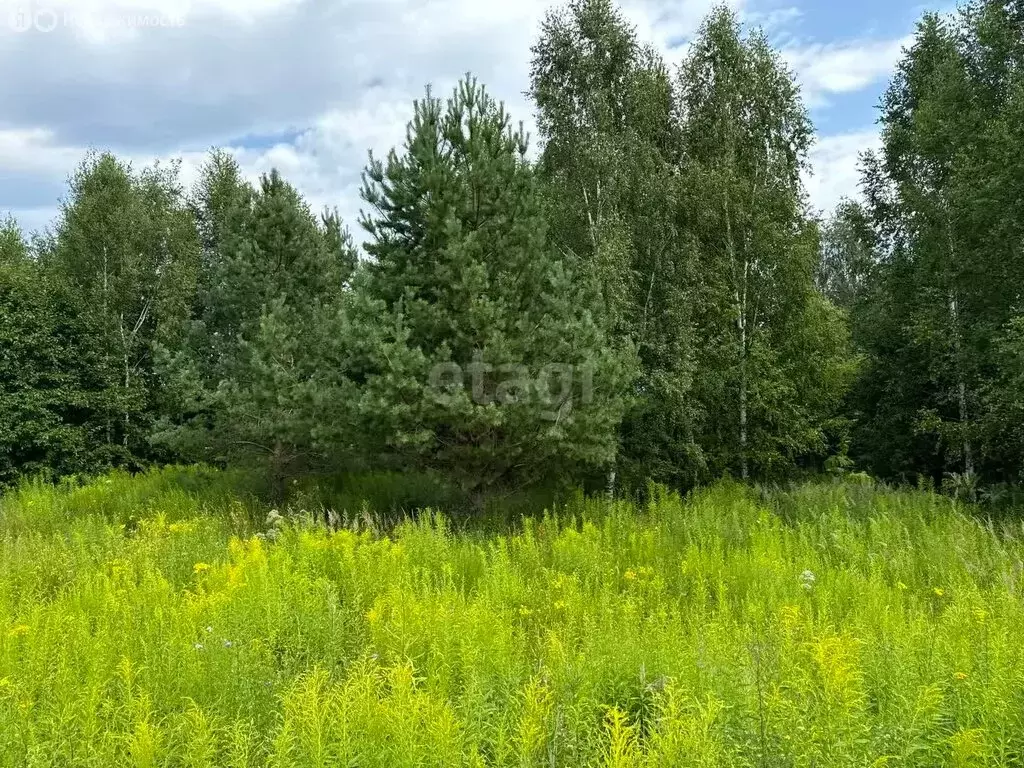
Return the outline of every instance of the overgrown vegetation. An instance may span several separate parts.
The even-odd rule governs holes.
[[[863,200],[848,200],[824,223],[809,207],[801,180],[814,134],[795,81],[765,37],[722,7],[712,12],[676,67],[643,44],[609,0],[573,0],[548,15],[532,50],[531,89],[541,135],[536,160],[503,106],[469,75],[445,101],[429,93],[414,105],[405,143],[365,168],[362,253],[335,211],[316,213],[276,170],[252,184],[227,152],[212,151],[194,190],[182,189],[176,164],[138,170],[108,153],[89,154],[74,176],[54,230],[28,240],[12,221],[0,225],[0,542],[0,766],[712,766],[1019,765],[1024,756],[1020,488],[1024,466],[1024,332],[1020,146],[1024,29],[1015,4],[974,0],[948,18],[925,15],[881,105],[882,149],[863,158]],[[881,486],[861,470],[920,490]]]
[[[540,134],[536,160],[505,109],[470,75],[444,100],[431,93],[413,106],[406,142],[383,158],[370,158],[363,179],[362,252],[334,210],[316,214],[276,170],[252,184],[227,152],[213,151],[193,190],[182,189],[175,164],[137,170],[109,154],[91,154],[70,180],[68,195],[52,231],[28,241],[11,221],[0,227],[0,484],[42,472],[54,477],[193,460],[261,470],[280,499],[295,480],[412,469],[459,488],[465,506],[480,510],[488,498],[579,486],[635,492],[652,480],[685,490],[728,476],[774,482],[816,470],[864,469],[879,477],[913,483],[921,476],[963,498],[1004,497],[1020,483],[1024,457],[1024,414],[1018,394],[1024,377],[1019,142],[1024,42],[1019,8],[996,0],[973,0],[949,16],[925,14],[881,104],[882,149],[863,156],[861,193],[823,222],[809,207],[802,181],[814,132],[794,77],[759,29],[744,29],[726,7],[712,11],[678,62],[667,62],[637,36],[610,0],[572,0],[546,17],[533,47],[530,90]]]
[[[356,510],[340,530],[326,530],[316,509],[269,510],[237,496],[237,477],[194,470],[169,470],[133,477],[116,474],[84,486],[25,485],[0,500],[0,766],[453,766],[594,765],[609,766],[1016,765],[1024,748],[1024,651],[1017,640],[1024,614],[1019,581],[1024,532],[1019,522],[986,525],[938,494],[876,488],[870,483],[823,483],[761,493],[735,484],[719,484],[685,499],[660,490],[644,506],[579,498],[508,533],[453,529],[442,516],[427,512],[386,532],[367,529]]]
[[[1024,761],[1024,682],[1021,485],[1024,468],[1024,267],[1020,207],[1024,26],[1015,3],[974,0],[948,18],[925,15],[881,105],[882,149],[863,158],[863,200],[846,200],[825,223],[809,207],[801,179],[814,135],[795,80],[761,32],[743,29],[727,8],[712,11],[676,67],[642,43],[610,0],[572,0],[547,16],[532,52],[531,89],[542,140],[536,160],[504,107],[469,75],[445,101],[429,93],[412,107],[406,142],[365,168],[362,253],[335,211],[316,213],[276,170],[251,183],[228,152],[212,151],[194,190],[182,189],[176,164],[138,170],[110,154],[90,153],[74,176],[54,230],[29,239],[9,220],[0,230],[0,766],[608,766],[1015,766]]]

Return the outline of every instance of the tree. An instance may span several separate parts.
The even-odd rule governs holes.
[[[816,276],[817,286],[820,292],[837,306],[847,310],[851,309],[865,289],[875,262],[875,237],[869,214],[861,204],[847,198],[840,201],[832,215],[822,228],[820,256]]]
[[[993,353],[997,372],[987,384],[984,394],[985,410],[984,433],[987,437],[984,457],[999,470],[989,472],[989,481],[1024,484],[1024,313],[1017,313],[1007,324],[995,341]]]
[[[682,168],[687,225],[698,247],[696,306],[698,380],[695,392],[706,414],[702,437],[712,468],[737,472],[742,478],[778,475],[790,470],[799,457],[824,453],[825,429],[850,370],[843,325],[814,290],[814,270],[818,245],[817,230],[807,216],[800,176],[813,134],[795,82],[760,32],[743,39],[733,12],[721,7],[707,18],[680,70],[678,96],[685,152]]]
[[[101,459],[91,442],[90,416],[98,391],[90,391],[90,364],[97,349],[76,314],[67,312],[67,297],[52,283],[32,254],[14,220],[0,221],[0,399],[0,487],[12,482],[20,475],[45,473],[53,477],[95,471]]]
[[[153,344],[175,345],[185,330],[189,298],[192,294],[199,251],[195,228],[177,180],[178,165],[148,167],[139,173],[109,154],[90,154],[72,177],[69,198],[64,202],[54,236],[41,255],[44,267],[69,298],[68,310],[81,318],[100,352],[92,374],[104,395],[95,403],[97,417],[102,423],[101,440],[110,463],[134,465],[149,457],[148,432],[157,414],[161,383],[153,371]]]
[[[552,248],[538,177],[526,159],[527,137],[511,128],[508,115],[473,78],[461,82],[445,106],[430,94],[416,103],[402,154],[392,149],[385,162],[372,158],[365,173],[363,197],[371,209],[362,220],[370,236],[365,291],[370,316],[363,323],[397,329],[388,338],[403,338],[406,351],[398,368],[382,354],[371,354],[366,379],[385,403],[376,418],[391,458],[450,476],[479,504],[487,491],[501,492],[610,465],[616,453],[616,433],[630,379],[630,357],[611,347],[591,307],[597,296],[585,274],[574,273]]]
[[[678,486],[690,486],[703,475],[704,458],[693,434],[697,415],[692,390],[695,367],[693,344],[693,247],[679,225],[679,196],[677,162],[680,152],[679,130],[673,118],[672,78],[657,53],[639,43],[634,30],[609,0],[574,0],[561,10],[548,14],[533,52],[531,87],[543,144],[539,168],[551,203],[552,234],[557,248],[596,279],[601,291],[600,316],[613,343],[638,349],[641,371],[635,387],[635,401],[623,423],[618,471],[627,486],[642,487],[648,478]]]
[[[1019,4],[977,0],[947,19],[928,13],[919,24],[913,43],[900,63],[882,105],[882,147],[879,155],[866,158],[864,173],[874,227],[881,235],[879,264],[862,308],[854,312],[854,334],[863,339],[871,361],[858,388],[882,399],[863,431],[862,450],[882,473],[904,475],[922,471],[938,479],[952,473],[973,487],[977,479],[998,481],[1016,473],[1016,461],[1006,452],[1006,434],[994,409],[1004,399],[994,394],[1004,374],[1006,336],[1020,302],[1020,285],[1024,277],[1024,254],[1021,250],[1019,153],[1022,81],[1015,63],[1024,60]]]
[[[329,260],[333,269],[332,279],[334,285],[340,284],[343,289],[350,289],[358,266],[358,254],[351,235],[347,228],[344,224],[337,209],[330,209],[322,212],[320,216],[321,235],[324,241],[324,246],[330,256]]]
[[[189,335],[185,345],[202,387],[215,388],[228,374],[226,367],[238,342],[242,298],[235,282],[235,273],[246,270],[245,262],[238,264],[234,259],[239,250],[251,219],[256,190],[242,175],[237,160],[224,150],[213,149],[200,170],[199,180],[191,194],[189,204],[197,223],[202,249],[196,291],[194,295]]]
[[[198,290],[193,304],[191,329],[180,350],[164,350],[162,370],[173,380],[179,408],[175,418],[164,420],[154,439],[196,459],[253,464],[266,470],[278,496],[288,478],[320,468],[327,459],[312,449],[317,416],[310,388],[322,342],[313,340],[324,317],[337,309],[357,259],[349,236],[335,213],[325,213],[318,222],[298,192],[275,171],[261,177],[257,190],[244,181],[233,158],[215,150],[203,168],[193,204],[204,247]]]

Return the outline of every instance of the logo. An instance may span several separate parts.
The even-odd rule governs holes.
[[[180,3],[177,12],[173,14],[159,13],[84,13],[73,10],[60,11],[48,6],[21,4],[9,9],[6,13],[9,28],[18,34],[32,31],[44,33],[52,32],[59,27],[97,32],[98,31],[116,29],[126,29],[130,30],[172,28],[184,26],[190,2]],[[5,6],[4,0],[0,0],[0,13]]]
[[[34,11],[31,7],[23,6],[19,6],[9,11],[8,18],[8,22],[11,29],[20,33],[26,32],[34,27]]]
[[[53,8],[30,5],[18,5],[7,11],[8,25],[16,33],[24,33],[29,31],[46,32],[51,32],[63,23],[63,16]]]

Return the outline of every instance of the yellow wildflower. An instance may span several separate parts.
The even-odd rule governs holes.
[[[519,610],[519,614],[524,617],[527,617],[533,614],[533,610],[525,606],[520,606]]]
[[[629,581],[633,581],[637,579],[637,574],[634,570],[630,569],[625,572],[624,578]]]
[[[940,598],[944,596],[944,590],[940,588],[934,588],[933,592],[935,596]]]
[[[382,621],[385,617],[387,609],[387,603],[385,599],[378,597],[370,608],[366,611],[365,616],[366,620],[371,624],[377,624]]]
[[[959,681],[964,681],[969,677],[966,673],[958,671],[958,672],[954,673],[954,678]]]
[[[199,562],[194,565],[194,573],[198,574],[202,573],[211,569],[211,567],[208,563]]]
[[[566,609],[566,604],[564,600],[559,600],[554,603],[554,609],[560,611]]]
[[[12,628],[7,634],[11,637],[17,637],[26,635],[30,631],[30,627],[24,624],[20,624]]]
[[[896,585],[899,590],[904,591],[908,589],[907,585],[904,582],[900,581]]]
[[[973,612],[975,619],[980,623],[984,623],[987,618],[987,611],[980,608],[976,608]]]
[[[788,628],[791,628],[799,622],[800,616],[800,610],[799,606],[791,605],[787,605],[782,608],[781,613],[782,624]]]

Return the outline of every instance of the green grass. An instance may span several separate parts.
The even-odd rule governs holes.
[[[981,524],[938,495],[880,490],[862,484],[816,485],[765,494],[724,484],[686,499],[659,494],[644,507],[581,500],[553,515],[538,516],[510,534],[454,533],[439,515],[405,523],[386,537],[368,530],[328,532],[300,522],[265,524],[259,505],[236,496],[229,478],[193,470],[168,470],[134,478],[118,474],[83,487],[28,485],[0,499],[0,766],[839,766],[1020,765],[1024,755],[1024,605],[1021,598],[1024,546],[1021,523]]]

